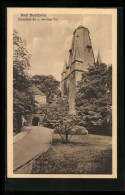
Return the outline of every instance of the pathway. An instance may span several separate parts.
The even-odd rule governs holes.
[[[49,147],[49,145],[52,139],[52,134],[53,130],[44,127],[38,126],[31,126],[30,129],[28,128],[27,132],[18,134],[15,137],[14,135],[13,152],[14,160],[13,158],[14,165],[13,163],[14,170],[16,170],[20,167],[25,164],[29,161],[31,160],[36,156],[47,151]]]

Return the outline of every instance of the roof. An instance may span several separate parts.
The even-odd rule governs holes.
[[[65,58],[63,69],[62,73],[63,71],[63,73],[66,72],[67,62]]]
[[[38,89],[35,85],[33,85],[31,91],[32,89],[32,91],[35,95],[39,95],[46,96],[43,92]]]
[[[89,31],[88,28],[84,27],[86,26],[81,25],[79,26],[74,30],[73,35],[76,31],[77,30],[81,28],[85,28],[84,29],[88,30],[89,33]]]
[[[97,62],[99,64],[103,63],[102,62],[101,58],[100,51],[98,51]]]

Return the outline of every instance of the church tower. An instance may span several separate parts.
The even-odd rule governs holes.
[[[83,71],[87,71],[88,69],[89,64],[93,64],[95,62],[91,41],[89,34],[89,30],[83,26],[79,26],[73,33],[73,36],[71,48],[69,50],[69,57],[68,64],[65,60],[64,65],[64,67],[61,76],[61,93],[63,97],[64,95],[68,96],[69,106],[69,113],[71,114],[75,114],[74,100],[76,92],[76,88],[77,82],[81,79],[82,73]]]
[[[98,63],[100,65],[102,62],[100,52],[98,51],[97,61],[97,65]]]

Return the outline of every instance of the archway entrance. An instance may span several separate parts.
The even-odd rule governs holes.
[[[38,126],[39,124],[39,118],[38,117],[34,117],[32,120],[32,125],[34,126]]]

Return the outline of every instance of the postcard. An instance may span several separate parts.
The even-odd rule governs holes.
[[[87,8],[7,8],[7,177],[10,178],[117,178],[117,9]]]

